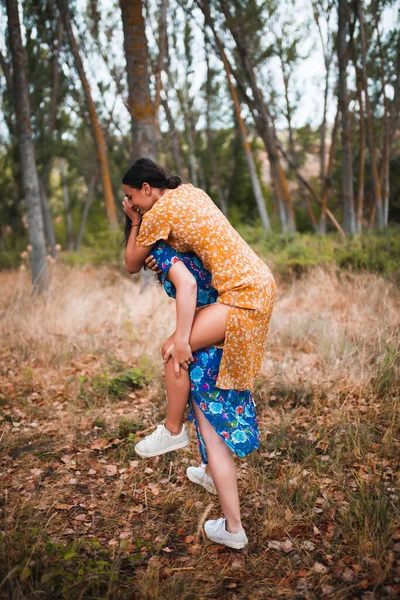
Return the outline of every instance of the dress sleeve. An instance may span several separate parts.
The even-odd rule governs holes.
[[[137,246],[148,246],[153,244],[159,240],[167,240],[170,234],[171,228],[168,218],[168,214],[161,210],[155,205],[151,210],[144,214],[142,220],[136,242]]]

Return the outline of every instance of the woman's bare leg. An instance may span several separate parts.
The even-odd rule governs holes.
[[[198,406],[193,402],[194,409],[201,433],[204,439],[207,448],[208,464],[211,476],[214,482],[226,521],[226,527],[228,532],[235,533],[239,531],[242,527],[240,512],[240,504],[238,492],[236,468],[233,456],[231,451],[227,445],[217,433],[207,419]]]
[[[221,303],[216,303],[199,310],[195,315],[189,343],[193,352],[223,343],[225,336],[229,306]],[[165,365],[166,390],[168,402],[167,415],[165,423],[166,428],[174,435],[180,433],[182,429],[184,411],[188,400],[190,388],[190,383],[188,371],[183,368],[180,369],[180,377],[175,376],[174,365],[172,358]],[[171,336],[168,341],[164,344],[163,350],[173,342],[173,336]]]

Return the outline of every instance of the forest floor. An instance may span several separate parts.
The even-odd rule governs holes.
[[[394,284],[376,275],[317,268],[297,279],[278,281],[278,293],[261,373],[256,382],[255,397],[262,443],[260,449],[237,462],[243,521],[250,543],[243,552],[209,542],[202,532],[203,519],[221,517],[218,499],[186,479],[186,466],[199,464],[196,436],[190,423],[191,443],[186,449],[144,461],[134,454],[134,443],[165,416],[166,406],[160,347],[174,327],[174,304],[155,283],[142,292],[136,277],[130,278],[106,267],[54,265],[50,292],[45,299],[31,296],[28,272],[22,270],[0,274],[0,426],[1,452],[0,475],[0,597],[15,599],[125,599],[129,600],[194,599],[264,600],[278,598],[308,599],[321,598],[369,600],[400,597],[400,507],[399,325],[400,291]]]

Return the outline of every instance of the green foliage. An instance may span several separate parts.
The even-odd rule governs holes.
[[[146,429],[146,424],[142,421],[132,421],[126,418],[120,420],[118,427],[118,439],[122,439],[126,438],[133,439],[135,434],[139,431]]]
[[[108,391],[110,394],[119,398],[125,394],[130,389],[134,389],[143,387],[149,383],[151,379],[151,375],[145,363],[144,363],[139,367],[134,367],[127,370],[110,380],[108,384]]]
[[[361,270],[366,270],[379,273],[383,275],[394,276],[397,280],[400,276],[400,266],[398,257],[400,256],[400,233],[397,227],[383,232],[368,232],[356,235],[344,245],[338,246],[335,252],[335,258],[338,266],[358,271]]]
[[[377,366],[376,375],[374,383],[374,387],[375,393],[379,396],[384,397],[392,391],[398,389],[398,375],[400,371],[400,353],[399,349],[392,345],[387,345],[386,352],[379,357],[379,362]]]
[[[274,270],[286,274],[291,273],[300,274],[308,268],[316,265],[335,264],[341,268],[357,271],[369,271],[393,278],[396,282],[400,280],[400,264],[398,258],[400,254],[400,232],[397,227],[393,227],[383,232],[367,232],[358,234],[343,242],[337,233],[331,233],[325,236],[321,236],[314,234],[283,234],[271,233],[267,235],[260,227],[252,227],[244,225],[238,227],[239,232],[255,250],[261,256],[272,266]]]

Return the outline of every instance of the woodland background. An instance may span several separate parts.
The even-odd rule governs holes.
[[[399,123],[400,28],[398,3],[390,1],[192,1],[0,0],[0,324],[2,340],[0,351],[0,537],[0,598],[43,598],[228,599],[396,598],[400,596],[399,363],[400,148]],[[127,275],[123,262],[123,222],[121,178],[131,161],[147,155],[207,191],[237,229],[271,267],[277,279],[278,293],[262,368],[254,389],[262,447],[237,463],[244,524],[251,542],[242,554],[207,542],[200,530],[206,515],[220,516],[218,503],[186,480],[185,468],[199,461],[195,437],[185,451],[139,462],[132,447],[165,415],[165,394],[160,347],[174,327],[174,304],[153,281]],[[320,62],[314,72],[309,57]]]

